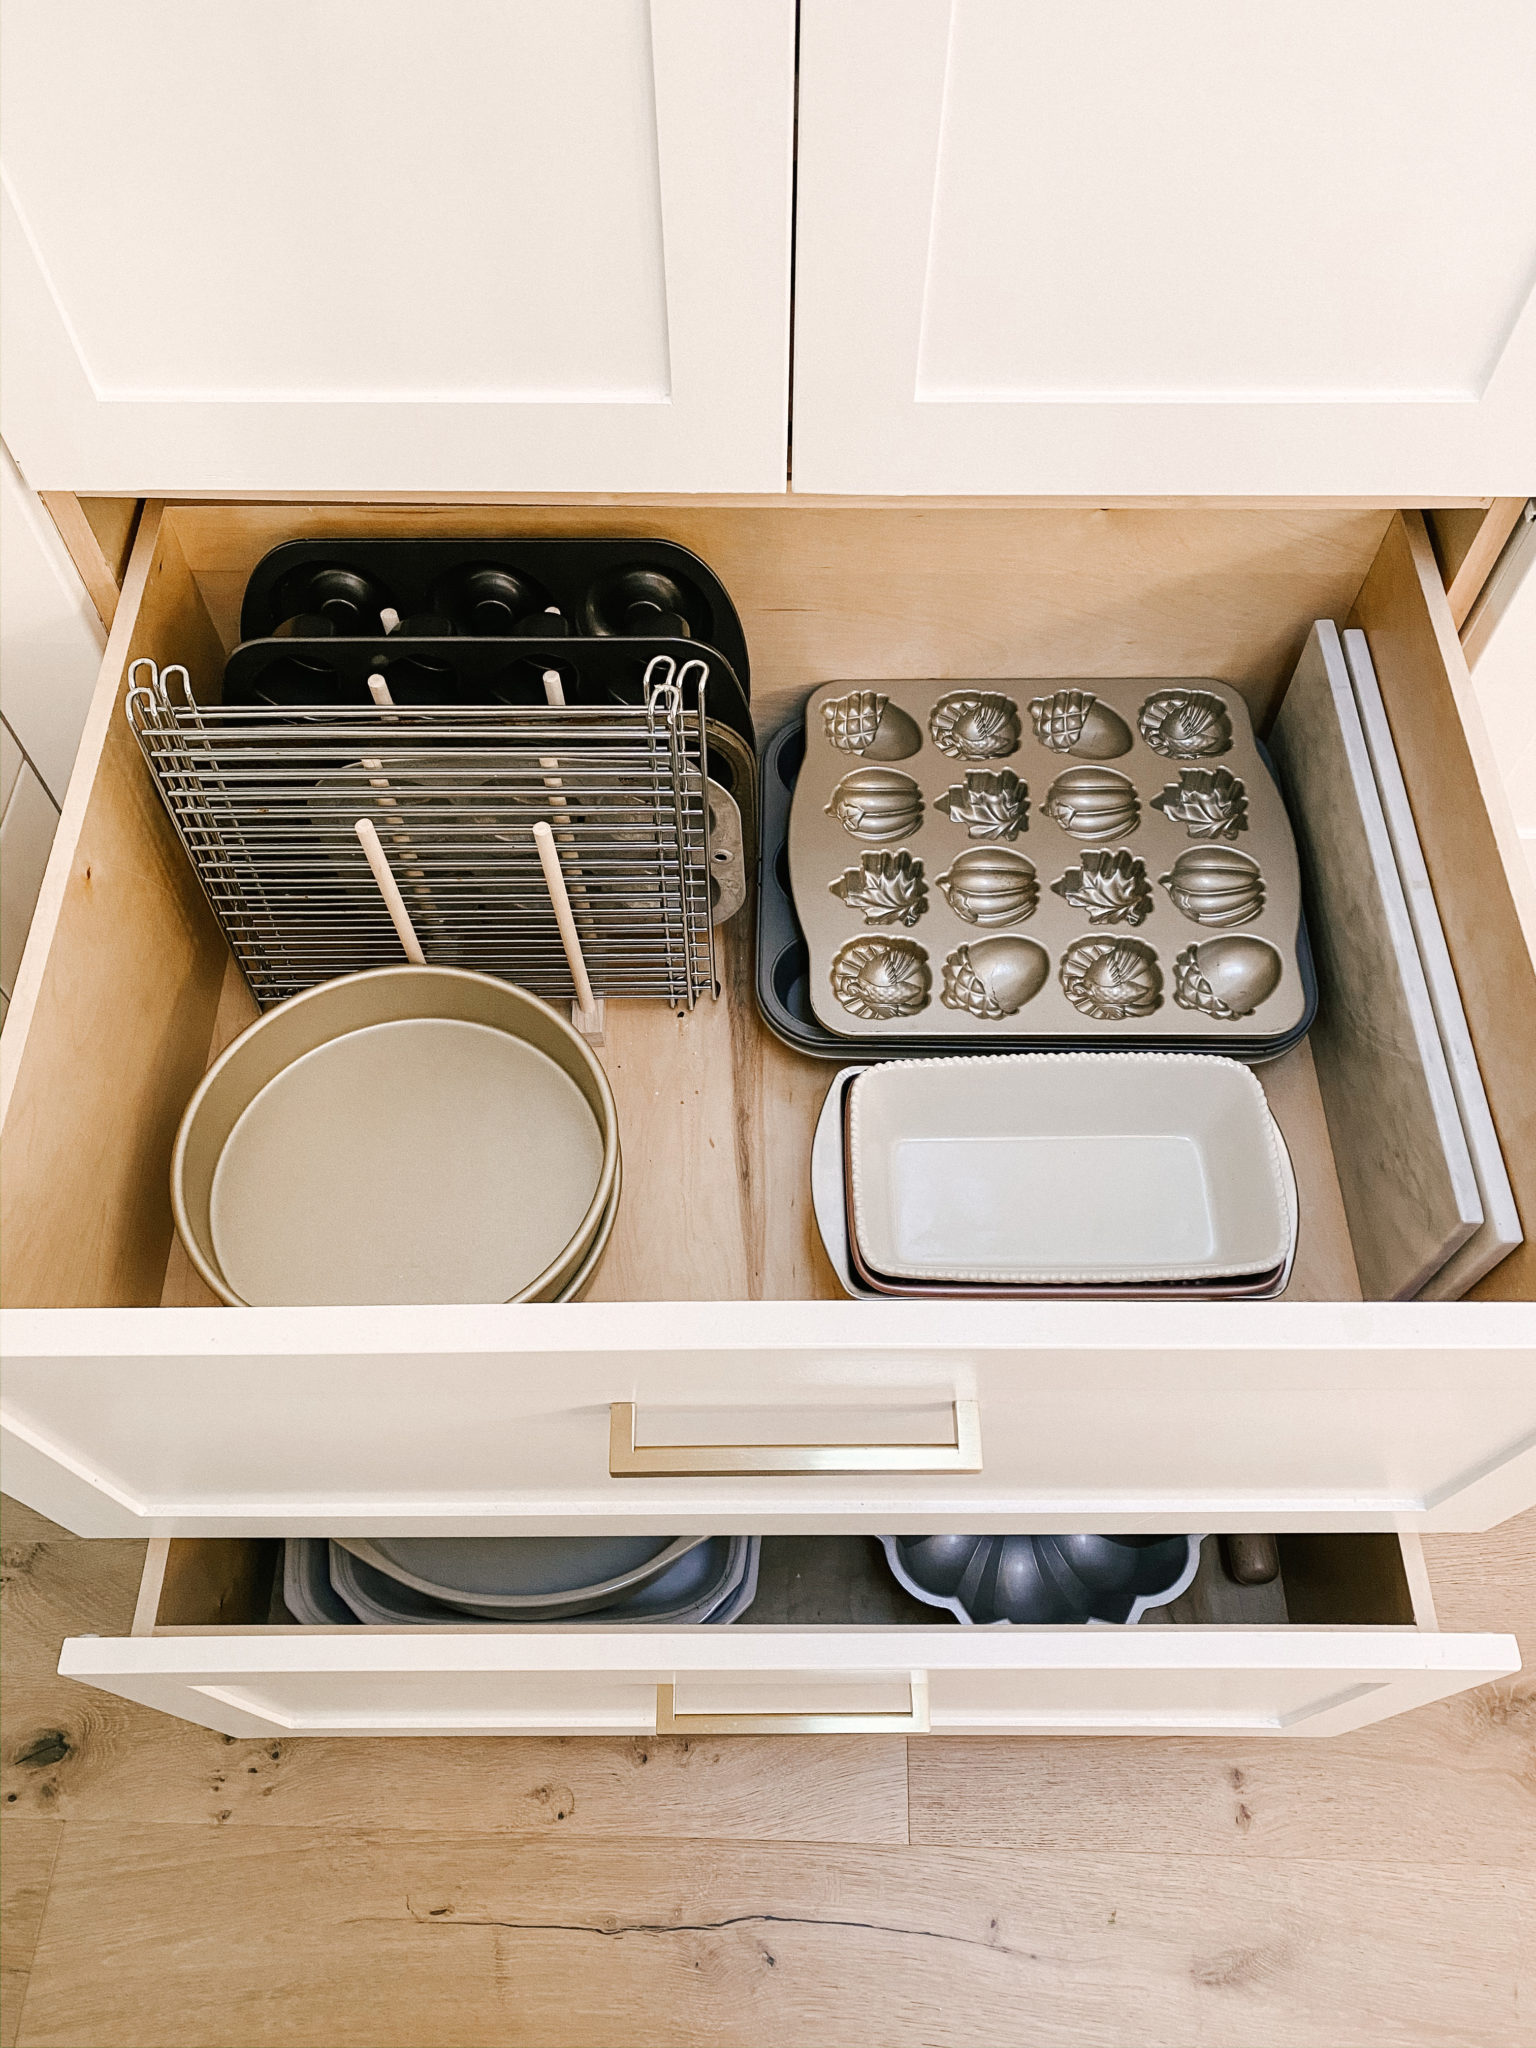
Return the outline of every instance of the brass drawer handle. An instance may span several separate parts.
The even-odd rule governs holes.
[[[906,1710],[876,1712],[734,1713],[730,1712],[679,1714],[675,1711],[675,1685],[657,1684],[656,1734],[770,1735],[787,1734],[926,1734],[930,1732],[928,1674],[914,1672],[909,1679],[910,1704]]]
[[[962,1473],[982,1471],[978,1403],[971,1399],[953,1402],[953,1438],[939,1443],[799,1444],[769,1445],[734,1444],[640,1445],[636,1443],[636,1405],[630,1402],[613,1402],[610,1413],[610,1475],[614,1477],[869,1473]]]

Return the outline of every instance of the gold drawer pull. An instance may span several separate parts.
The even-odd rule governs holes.
[[[930,1727],[927,1673],[912,1673],[910,1680],[910,1703],[908,1709],[882,1712],[676,1713],[674,1684],[657,1685],[656,1734],[765,1735],[794,1734],[928,1734]]]
[[[982,1466],[978,1404],[972,1400],[956,1400],[953,1405],[954,1430],[951,1440],[937,1443],[803,1444],[763,1445],[733,1444],[636,1445],[636,1405],[630,1402],[614,1402],[610,1414],[610,1475],[614,1477],[868,1473],[980,1473]]]

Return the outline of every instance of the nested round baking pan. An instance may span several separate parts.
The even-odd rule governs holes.
[[[590,1049],[553,1008],[511,984],[466,969],[403,965],[349,976],[313,988],[268,1012],[215,1061],[187,1107],[174,1147],[171,1192],[177,1229],[198,1272],[221,1299],[236,1306],[555,1300],[588,1283],[618,1200],[619,1146],[616,1110],[606,1075]]]

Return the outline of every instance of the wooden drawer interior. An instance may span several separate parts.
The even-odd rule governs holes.
[[[1138,1626],[1261,1626],[1434,1627],[1433,1612],[1417,1539],[1384,1532],[1282,1535],[1280,1577],[1266,1586],[1238,1586],[1221,1569],[1217,1538],[1207,1537],[1195,1581],[1176,1601],[1148,1613]],[[952,1616],[914,1600],[889,1572],[877,1539],[869,1536],[783,1535],[763,1538],[758,1596],[733,1631],[778,1627],[846,1629],[875,1627],[955,1628]],[[348,1629],[320,1630],[296,1624],[281,1605],[282,1545],[277,1539],[154,1539],[149,1547],[133,1629],[134,1635],[181,1635],[278,1628],[310,1635],[359,1633]],[[429,1633],[529,1633],[526,1625],[507,1631],[448,1624]]]
[[[121,710],[129,660],[183,661],[199,685],[215,679],[236,639],[239,598],[251,567],[278,540],[315,533],[651,533],[682,541],[710,561],[737,600],[753,655],[753,706],[763,734],[793,715],[809,688],[829,678],[1212,674],[1242,690],[1262,731],[1316,617],[1367,629],[1517,1201],[1536,1219],[1536,987],[1456,704],[1451,628],[1421,520],[1380,511],[1073,510],[574,505],[433,508],[199,504],[147,506],[0,1056],[5,1105],[3,1288],[7,1306],[195,1306],[211,1301],[174,1241],[167,1184],[171,1144],[182,1109],[210,1059],[256,1013],[154,792]],[[839,1299],[810,1211],[810,1136],[833,1066],[790,1052],[760,1022],[753,994],[750,921],[744,914],[722,933],[722,999],[680,1019],[660,1004],[611,1003],[604,1060],[617,1095],[627,1178],[614,1236],[590,1300]],[[1360,1292],[1316,1074],[1306,1045],[1258,1071],[1297,1165],[1303,1226],[1291,1300],[1358,1301]],[[1515,1300],[1536,1294],[1536,1251],[1529,1242],[1477,1285],[1477,1295]]]

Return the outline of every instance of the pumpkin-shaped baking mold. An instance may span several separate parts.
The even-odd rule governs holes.
[[[1027,829],[1029,800],[1027,786],[1012,769],[990,770],[969,770],[962,783],[953,785],[936,799],[936,808],[966,830],[969,837],[976,840],[1011,840]]]
[[[1249,826],[1247,798],[1244,782],[1222,766],[1214,769],[1188,768],[1181,771],[1178,782],[1167,786],[1150,801],[1172,822],[1184,825],[1189,838],[1200,841],[1232,840]]]
[[[1042,947],[1022,937],[998,936],[958,947],[944,962],[943,1005],[992,1022],[1015,1013],[1041,989],[1049,974],[1050,958]]]
[[[1270,943],[1250,935],[1233,934],[1191,946],[1176,956],[1174,998],[1180,1006],[1224,1021],[1251,1015],[1277,988],[1283,971],[1280,955]]]
[[[929,730],[935,744],[947,756],[965,760],[984,760],[1012,755],[1020,744],[1021,726],[1017,704],[1010,697],[994,692],[960,691],[942,697],[929,713]]]
[[[928,1002],[932,979],[926,951],[912,940],[873,934],[854,939],[840,949],[832,962],[831,981],[837,1000],[853,1015],[867,1021],[889,1021],[917,1014]]]
[[[877,762],[900,761],[919,752],[922,736],[915,721],[884,694],[867,688],[825,701],[821,707],[827,742],[839,751]]]
[[[826,809],[854,836],[878,842],[893,841],[909,837],[920,827],[923,805],[920,789],[912,777],[891,768],[862,767],[845,776],[838,784]]]
[[[1011,925],[1032,915],[1038,903],[1038,882],[1033,864],[1021,854],[1001,846],[970,846],[956,857],[949,871],[937,880],[956,916],[968,923],[985,926]]]
[[[1073,837],[1090,841],[1104,841],[1127,836],[1137,828],[1140,820],[1139,800],[1131,780],[1116,770],[1101,767],[1085,766],[1067,770],[1055,780],[1041,809]]]
[[[1119,714],[1091,693],[1075,689],[1063,689],[1031,701],[1028,707],[1038,741],[1050,751],[1096,760],[1114,759],[1130,751],[1133,741],[1131,731]]]
[[[1137,718],[1142,736],[1153,751],[1167,758],[1191,759],[1222,755],[1232,744],[1231,718],[1224,700],[1208,691],[1171,687],[1154,693],[1142,705]]]
[[[1153,948],[1138,939],[1095,937],[1077,940],[1062,956],[1059,978],[1066,995],[1079,1011],[1102,1022],[1149,1016],[1161,1005],[1162,976]]]
[[[860,911],[869,925],[915,925],[927,906],[927,892],[922,861],[904,849],[896,853],[885,851],[863,853],[859,868],[849,870],[829,886],[832,893],[841,897],[850,908]]]
[[[1178,910],[1192,921],[1211,927],[1232,927],[1251,922],[1263,909],[1266,894],[1259,865],[1245,854],[1221,843],[1192,847],[1178,856],[1170,872],[1158,878]]]
[[[1082,852],[1078,867],[1069,869],[1050,887],[1071,906],[1085,912],[1093,925],[1121,923],[1138,927],[1152,910],[1154,901],[1143,861],[1123,850],[1089,850]]]

